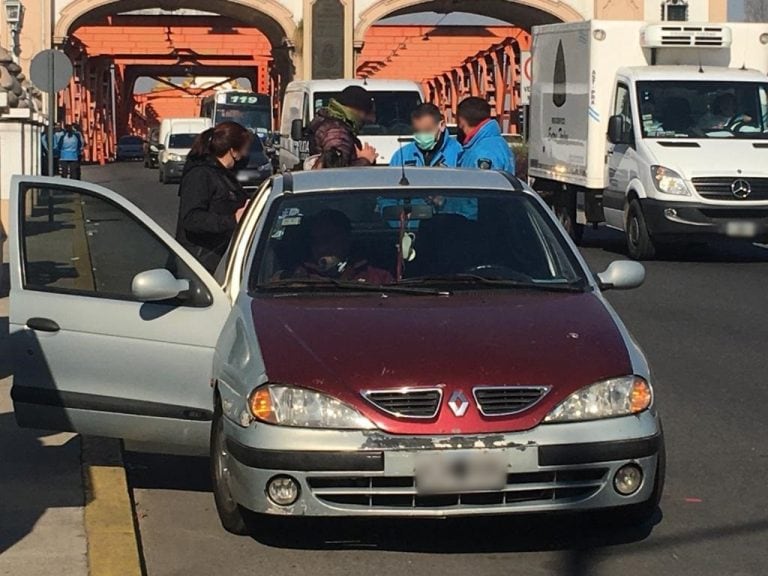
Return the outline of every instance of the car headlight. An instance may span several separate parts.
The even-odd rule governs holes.
[[[312,390],[289,386],[273,384],[267,384],[253,390],[248,399],[248,408],[253,417],[263,422],[277,425],[313,428],[351,429],[373,429],[375,425],[350,406],[330,396]]]
[[[690,191],[681,176],[676,172],[662,166],[651,166],[652,179],[657,190],[663,193],[672,195],[689,196],[691,195]]]
[[[627,376],[605,380],[587,386],[571,394],[546,416],[544,422],[559,422],[591,420],[636,414],[649,408],[652,402],[653,394],[650,384],[644,379],[638,376]]]
[[[183,156],[175,153],[169,153],[167,157],[169,161],[179,162],[183,160],[184,158]]]

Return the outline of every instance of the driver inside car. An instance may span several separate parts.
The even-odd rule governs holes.
[[[394,282],[394,278],[388,271],[372,266],[364,259],[350,259],[352,234],[350,220],[342,211],[325,209],[312,216],[308,223],[308,233],[311,259],[302,263],[290,273],[282,272],[278,273],[278,279],[320,279],[325,278],[343,281],[360,282],[375,284],[385,284]]]

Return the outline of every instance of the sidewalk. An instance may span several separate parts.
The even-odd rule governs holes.
[[[10,397],[10,376],[11,362],[8,341],[8,309],[7,286],[0,286],[0,576],[88,576],[87,543],[84,522],[84,492],[81,468],[81,442],[76,435],[18,428],[14,419]]]

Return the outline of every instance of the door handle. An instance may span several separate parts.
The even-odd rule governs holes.
[[[46,318],[35,317],[29,319],[26,323],[27,327],[33,330],[39,331],[50,332],[56,332],[60,330],[59,324],[50,319]]]

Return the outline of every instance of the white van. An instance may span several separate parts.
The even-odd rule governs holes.
[[[768,166],[765,155],[768,147],[768,24],[707,23],[593,21],[542,26],[533,28],[533,79],[530,112],[529,172],[536,190],[549,198],[563,224],[577,239],[584,225],[602,222],[625,233],[629,253],[636,259],[650,258],[663,243],[698,241],[714,236],[742,237],[751,240],[768,238]]]
[[[159,151],[158,155],[159,181],[164,184],[180,180],[186,159],[193,142],[197,135],[212,126],[211,119],[198,117],[196,118],[167,118],[162,120],[159,135]]]
[[[375,147],[379,155],[377,164],[387,165],[399,146],[399,138],[411,135],[410,113],[423,101],[423,95],[419,84],[411,81],[375,79],[336,79],[326,80],[294,81],[288,85],[283,102],[281,124],[280,167],[282,171],[300,169],[309,153],[309,142],[300,136],[313,119],[317,111],[348,86],[355,85],[361,86],[371,93],[375,105],[376,122],[365,126],[360,135],[361,141]]]

